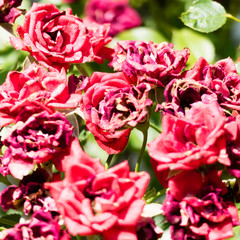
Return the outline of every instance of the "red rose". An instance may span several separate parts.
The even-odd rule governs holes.
[[[70,63],[81,63],[93,60],[93,52],[88,34],[87,29],[82,20],[72,14],[70,9],[66,11],[60,11],[54,4],[40,4],[34,3],[25,16],[23,26],[18,25],[17,30],[19,37],[15,37],[11,38],[11,43],[15,48],[30,52],[32,56],[36,58],[43,66],[54,68],[59,70],[63,67],[68,68]]]
[[[61,161],[68,153],[70,151],[71,145],[74,140],[72,136],[72,127],[64,115],[58,112],[51,114],[45,111],[38,114],[34,114],[24,123],[20,121],[16,124],[6,138],[2,142],[7,148],[1,160],[2,166],[0,167],[0,171],[2,174],[6,167],[8,168],[10,173],[16,178],[20,179],[34,169],[34,164],[38,164],[46,162],[50,160],[55,163],[57,168],[61,170]]]
[[[136,87],[135,86],[131,86],[127,79],[123,73],[106,73],[94,72],[90,79],[85,80],[89,81],[84,89],[85,93],[83,95],[81,105],[88,130],[92,132],[101,148],[110,154],[118,153],[124,149],[128,141],[128,137],[132,128],[136,126],[140,122],[146,122],[148,114],[147,107],[152,105],[152,101],[146,97],[150,88],[150,86],[146,84],[142,84]],[[82,85],[85,85],[84,81]]]
[[[170,230],[173,239],[201,239],[214,240],[225,239],[233,236],[233,227],[239,225],[240,223],[237,209],[233,202],[229,201],[229,196],[227,196],[227,188],[220,178],[215,170],[210,170],[205,174],[194,171],[184,171],[176,176],[171,178],[169,181],[169,190],[167,194],[167,197],[163,204],[163,213],[171,225]],[[189,184],[189,179],[191,179],[191,184]]]
[[[139,41],[117,41],[117,45],[114,49],[114,53],[112,55],[112,59],[109,66],[114,68],[115,71],[121,71],[129,77],[134,84],[138,84],[144,82],[151,84],[153,88],[154,87],[165,86],[171,79],[175,78],[180,77],[180,73],[186,65],[189,55],[189,50],[187,49],[176,51],[172,48],[175,46],[171,43],[164,42],[159,44],[151,42]]]
[[[112,39],[112,38],[108,36],[108,35],[110,28],[110,24],[107,23],[103,24],[98,23],[89,18],[86,17],[82,19],[87,28],[89,37],[90,37],[90,41],[92,46],[94,55],[94,59],[93,60],[98,63],[103,63],[103,59],[110,59],[113,51],[111,48],[105,47],[105,45],[109,43]]]
[[[109,36],[114,36],[120,32],[141,25],[141,19],[139,15],[134,9],[130,7],[129,2],[128,0],[100,0],[102,1],[96,0],[88,0],[86,5],[85,6],[85,15],[94,21],[98,22],[99,23],[110,23],[110,29]]]
[[[221,107],[228,109],[240,111],[240,96],[239,92],[240,84],[240,77],[237,72],[235,64],[231,58],[222,59],[211,65],[203,58],[201,56],[195,64],[192,69],[183,72],[182,76],[189,79],[189,78],[195,80],[199,86],[200,84],[204,85],[200,88],[208,88],[208,93],[206,94],[211,94],[213,92],[216,94],[218,101]],[[206,89],[203,93],[203,91],[199,92],[200,96],[206,93]],[[192,88],[196,91],[198,89],[194,89],[195,87]],[[184,89],[189,89],[185,87]]]
[[[77,108],[81,95],[79,94],[69,93],[66,73],[63,68],[60,73],[56,72],[49,72],[44,68],[34,63],[29,67],[21,72],[13,71],[9,72],[5,81],[0,87],[0,116],[1,122],[0,126],[3,126],[13,122],[18,114],[25,115],[20,117],[23,122],[26,119],[34,113],[43,111],[45,108],[49,112],[59,109]]]
[[[231,164],[227,153],[226,144],[226,132],[224,128],[227,119],[219,106],[215,101],[210,104],[205,104],[201,102],[193,103],[191,110],[186,111],[186,116],[182,118],[177,117],[166,113],[163,117],[162,127],[163,131],[153,142],[149,143],[149,154],[151,157],[157,164],[156,170],[160,171],[168,169],[172,170],[191,169],[197,169],[200,165],[212,164],[217,161],[227,166]]]
[[[104,238],[114,240],[119,239],[127,239],[126,236],[134,237],[136,234],[136,226],[145,203],[142,199],[149,181],[149,175],[145,172],[136,173],[129,171],[129,167],[127,161],[122,162],[106,171],[105,170],[99,159],[92,159],[79,147],[75,147],[73,155],[75,156],[74,161],[68,161],[64,180],[58,182],[46,183],[45,186],[50,189],[51,196],[55,199],[58,210],[63,217],[66,226],[70,234],[75,235],[79,234],[85,236],[95,234],[102,234]],[[131,239],[137,239],[136,237]]]

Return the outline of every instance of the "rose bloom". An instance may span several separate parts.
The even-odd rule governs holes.
[[[26,69],[21,72],[13,71],[9,72],[5,81],[0,87],[0,126],[4,126],[13,122],[20,113],[24,121],[35,112],[40,112],[45,109],[49,112],[53,112],[53,109],[60,110],[72,108],[76,108],[80,101],[81,96],[78,94],[70,93],[69,91],[67,77],[63,68],[60,73],[56,72],[49,72],[43,67],[33,63]]]
[[[233,236],[233,227],[240,224],[239,220],[238,211],[236,207],[232,201],[228,199],[227,193],[228,191],[226,187],[218,175],[216,171],[212,169],[205,174],[194,171],[184,171],[173,177],[169,181],[169,190],[167,193],[167,197],[163,204],[163,213],[170,224],[171,239],[175,240],[184,239],[195,239],[218,240],[229,238]],[[191,184],[189,184],[189,179],[191,179]]]
[[[0,23],[5,22],[12,24],[14,23],[16,18],[22,14],[22,13],[17,7],[21,5],[22,1],[23,0],[2,0],[0,3]]]
[[[78,234],[81,236],[101,234],[105,240],[117,240],[126,239],[137,240],[136,231],[136,226],[139,219],[145,203],[142,199],[148,184],[150,178],[147,172],[130,172],[128,162],[125,161],[107,170],[105,170],[99,159],[92,159],[82,150],[78,143],[72,151],[74,161],[68,161],[64,180],[59,182],[45,183],[45,187],[50,189],[51,196],[55,199],[57,208],[61,215],[63,216],[64,222],[70,234],[75,236]]]
[[[193,68],[184,72],[183,75],[185,78],[189,78],[193,79],[208,88],[217,95],[218,101],[221,107],[229,109],[234,110],[240,111],[240,77],[237,72],[235,64],[231,58],[223,59],[219,61],[212,65],[208,64],[208,62],[204,58],[200,58],[195,64]]]
[[[41,64],[46,67],[57,70],[61,70],[62,67],[68,69],[70,63],[79,63],[88,62],[93,60],[93,50],[91,46],[90,39],[88,35],[88,31],[82,20],[72,14],[71,9],[64,11],[60,11],[54,4],[42,4],[34,3],[25,16],[23,26],[18,26],[16,30],[19,36],[11,38],[11,43],[17,50],[21,49],[29,52]]]
[[[112,39],[112,38],[108,36],[109,34],[110,28],[110,24],[106,23],[101,24],[96,22],[93,20],[87,17],[86,17],[82,19],[83,22],[87,28],[90,39],[91,45],[93,49],[94,57],[94,61],[101,64],[101,62],[102,64],[104,59],[110,59],[113,51],[111,48],[105,47],[105,45],[109,43]]]
[[[162,125],[163,132],[152,142],[148,144],[149,148],[149,154],[153,161],[155,162],[156,172],[164,170],[197,169],[200,165],[212,164],[217,161],[227,166],[231,164],[227,154],[226,143],[227,136],[226,135],[226,131],[224,127],[227,119],[219,106],[216,102],[205,104],[201,102],[193,103],[191,110],[186,111],[186,116],[182,118],[179,118],[170,114],[166,114],[163,116]]]
[[[136,87],[130,85],[127,78],[125,77],[123,73],[110,73],[94,72],[90,79],[86,79],[87,83],[83,82],[84,88],[81,105],[88,130],[92,132],[97,142],[101,148],[110,154],[118,153],[124,149],[127,144],[129,135],[132,128],[133,128],[139,123],[144,123],[148,117],[147,107],[152,105],[152,101],[147,98],[148,92],[150,90],[150,86],[146,84],[143,84]]]
[[[180,73],[186,65],[189,55],[189,50],[185,49],[178,51],[174,51],[173,44],[164,42],[159,44],[151,42],[137,41],[119,41],[114,49],[113,57],[111,62],[110,62],[109,66],[114,68],[115,71],[121,71],[125,73],[131,80],[134,84],[138,84],[142,82],[146,82],[150,84],[154,87],[164,86],[172,79],[180,76]]]
[[[164,91],[165,102],[162,103],[157,106],[158,111],[162,110],[163,111],[174,115],[179,117],[183,117],[185,115],[185,111],[186,109],[190,109],[192,104],[199,101],[204,101],[204,97],[210,97],[205,95],[212,95],[210,96],[216,100],[217,100],[217,95],[207,87],[203,85],[199,82],[189,78],[184,78],[182,79],[174,79],[166,85],[166,87]]]
[[[45,212],[40,210],[40,211],[35,212],[32,216],[29,222],[20,224],[16,224],[14,228],[12,228],[6,229],[1,232],[1,239],[4,240],[11,240],[13,239],[18,240],[27,239],[31,240],[40,239],[63,240],[70,240],[71,238],[65,230],[61,230],[61,228],[59,224],[58,225],[59,217],[60,216],[52,216],[50,212]]]
[[[56,212],[55,202],[52,198],[48,196],[47,192],[43,186],[44,183],[50,180],[50,175],[45,169],[41,168],[37,168],[33,173],[24,177],[20,182],[18,186],[14,185],[11,185],[4,189],[0,194],[0,204],[3,210],[6,211],[11,208],[20,210],[22,208],[25,215],[28,215],[41,209],[45,211],[52,211]]]
[[[134,9],[129,6],[128,0],[117,0],[119,1],[111,0],[88,0],[85,6],[85,15],[92,20],[102,24],[103,23],[111,23],[110,27],[109,36],[113,36],[127,29],[129,29],[141,25],[141,19],[139,15]]]
[[[6,138],[2,142],[7,148],[1,160],[2,163],[1,172],[7,167],[10,173],[16,178],[21,179],[31,171],[34,169],[34,164],[46,163],[50,159],[61,171],[61,161],[68,152],[73,140],[72,133],[72,127],[64,115],[58,112],[51,114],[45,111],[38,114],[33,114],[25,123],[19,122],[15,125]]]

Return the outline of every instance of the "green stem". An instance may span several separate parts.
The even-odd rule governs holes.
[[[148,134],[148,128],[144,129],[143,128],[142,134],[143,132],[143,141],[139,156],[135,167],[135,172],[139,172],[140,168],[141,161],[146,147]]]
[[[8,219],[2,218],[0,218],[0,224],[2,224],[7,225],[12,227],[16,225],[14,224],[18,224],[16,222]]]
[[[94,240],[95,239],[94,235],[90,235],[86,238],[89,240]]]
[[[86,69],[83,65],[84,64],[75,64],[75,65],[77,68],[80,74],[81,74],[85,76],[89,77],[89,75]]]
[[[105,169],[107,170],[108,169],[113,158],[114,154],[110,154],[107,159],[105,163]]]
[[[155,199],[166,193],[166,189],[163,189],[158,192],[157,193],[154,197],[150,198],[146,201],[148,205],[149,204],[152,203]]]
[[[240,22],[240,19],[237,18],[228,13],[227,12],[226,17],[235,21]]]
[[[149,126],[159,133],[163,133],[162,132],[158,127],[151,123],[149,123]]]

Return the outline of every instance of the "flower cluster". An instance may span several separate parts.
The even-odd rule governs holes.
[[[38,211],[32,215],[30,222],[21,224],[17,224],[13,229],[7,229],[2,231],[2,235],[1,239],[5,240],[12,239],[50,239],[69,240],[71,239],[67,232],[65,230],[61,230],[60,226],[58,223],[59,217],[57,216],[52,216],[50,212]]]
[[[130,172],[127,161],[113,167],[106,171],[101,163],[99,159],[92,159],[76,145],[74,149],[74,161],[68,162],[65,179],[61,181],[45,184],[56,202],[57,207],[62,215],[68,230],[71,235],[83,235],[102,234],[105,239],[136,239],[136,225],[138,221],[145,203],[142,199],[149,181],[149,175],[145,172],[138,173]]]
[[[20,220],[13,228],[4,229],[0,234],[0,239],[43,239],[66,240],[95,235],[103,240],[158,240],[164,233],[155,217],[159,215],[170,224],[171,239],[176,240],[193,239],[220,240],[234,236],[234,227],[240,225],[238,210],[235,203],[240,201],[239,193],[240,161],[240,79],[233,61],[229,58],[218,61],[211,65],[204,58],[200,57],[191,69],[185,69],[190,53],[190,49],[175,50],[173,43],[134,40],[116,41],[115,46],[107,45],[117,33],[141,24],[140,17],[127,0],[90,0],[86,2],[83,20],[72,13],[72,9],[61,10],[51,3],[34,3],[24,17],[23,24],[16,27],[16,36],[11,37],[10,42],[15,49],[26,51],[29,55],[22,66],[14,71],[9,71],[4,82],[0,87],[0,141],[1,145],[0,166],[1,179],[6,179],[1,183],[0,204],[4,213],[10,210],[21,212]],[[132,132],[139,130],[143,133],[143,140],[138,159],[126,160],[117,157],[127,148]],[[109,156],[105,162],[91,155],[86,148],[86,142],[93,143]],[[150,174],[146,171],[138,171],[147,145],[150,164],[153,169]],[[157,189],[167,189],[164,201],[160,204],[158,198],[164,192],[152,188],[151,177],[155,171]],[[3,1],[3,8],[11,12],[21,3],[17,1]],[[162,125],[162,131],[152,125],[151,119],[154,109]],[[155,139],[147,144],[147,135],[151,126],[159,133]],[[108,71],[93,71],[89,65],[96,66],[101,63],[105,64]],[[93,138],[82,137],[87,131],[92,134]],[[10,20],[3,19],[11,24],[16,15]],[[135,171],[131,170],[135,162]]]
[[[171,233],[172,239],[183,239],[187,238],[196,239],[224,239],[233,236],[233,227],[239,225],[239,219],[237,209],[234,203],[239,198],[230,195],[232,190],[228,189],[219,176],[217,169],[234,178],[237,184],[239,176],[239,114],[238,85],[240,78],[233,62],[230,58],[219,61],[210,66],[205,59],[200,58],[192,68],[181,73],[181,77],[173,79],[166,87],[164,93],[166,101],[158,105],[157,109],[163,111],[162,127],[163,131],[156,139],[149,144],[149,154],[156,174],[162,185],[169,188],[166,199],[163,205],[163,213],[171,225]],[[192,179],[191,186],[186,182]]]

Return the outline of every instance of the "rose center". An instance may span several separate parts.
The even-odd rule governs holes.
[[[53,41],[55,42],[57,37],[57,35],[59,31],[55,31],[53,32],[45,32],[48,34],[52,40]]]
[[[127,95],[122,98],[117,98],[115,102],[115,107],[113,111],[114,112],[120,112],[122,113],[121,118],[124,119],[128,117],[130,113],[136,111],[136,109],[134,105],[130,100]]]
[[[88,179],[88,184],[84,190],[83,192],[85,197],[91,200],[91,204],[93,208],[93,211],[97,213],[98,212],[95,206],[95,199],[98,197],[104,199],[109,199],[107,200],[114,198],[114,192],[110,189],[108,189],[105,187],[101,189],[95,190],[92,189],[92,183],[94,179],[94,177],[92,177]]]

